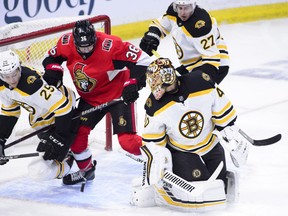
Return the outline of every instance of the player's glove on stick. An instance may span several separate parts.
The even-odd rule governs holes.
[[[140,45],[139,45],[141,49],[145,52],[150,56],[152,56],[153,55],[152,50],[154,50],[156,51],[158,47],[159,46],[161,33],[157,27],[150,27],[148,31],[144,34],[144,36],[141,40]]]
[[[37,151],[42,152],[44,152],[43,159],[46,160],[54,160],[54,159],[61,162],[62,161],[64,160],[69,150],[70,146],[70,142],[65,142],[65,141],[64,137],[61,136],[55,132],[51,132],[53,133],[46,133],[41,139],[39,144],[37,148]]]
[[[0,138],[0,157],[4,157],[5,155],[4,151],[6,140],[7,139],[4,139]],[[6,164],[9,160],[7,159],[3,160],[0,160],[0,165],[2,165]]]
[[[125,104],[127,104],[135,102],[139,96],[138,87],[137,83],[138,83],[136,79],[128,79],[124,84],[124,88],[122,92],[122,97]]]
[[[56,88],[60,88],[63,84],[63,69],[61,65],[57,64],[48,64],[45,69],[45,72],[43,76],[44,80],[50,85],[52,85],[56,87]]]

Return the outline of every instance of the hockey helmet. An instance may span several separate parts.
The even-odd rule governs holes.
[[[8,75],[12,73],[17,69],[20,68],[20,63],[19,58],[17,54],[11,50],[6,50],[8,51],[1,52],[0,55],[0,72],[1,78],[6,75]]]
[[[158,100],[163,96],[164,92],[165,93],[167,88],[177,82],[177,78],[175,69],[173,66],[171,61],[167,58],[159,58],[155,60],[148,66],[146,74],[147,82],[150,87],[151,91],[157,101]]]
[[[193,0],[175,0],[173,3],[173,7],[174,11],[178,13],[177,7],[180,6],[182,6],[191,5],[191,9],[192,15],[194,11],[196,6],[196,2]]]
[[[94,27],[92,23],[88,20],[80,20],[76,22],[73,29],[73,34],[74,42],[77,48],[82,48],[92,46],[92,44],[94,48],[96,41],[96,36]]]

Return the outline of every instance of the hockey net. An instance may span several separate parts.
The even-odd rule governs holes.
[[[74,17],[50,19],[46,19],[28,22],[14,23],[8,25],[0,28],[0,51],[4,51],[10,49],[14,51],[19,55],[21,63],[30,67],[33,67],[42,73],[43,73],[43,69],[42,62],[46,53],[51,47],[55,46],[60,36],[67,32],[71,32],[76,21],[82,19],[89,19],[97,31],[102,31],[108,34],[111,34],[111,25],[110,18],[105,15],[98,15],[100,16],[86,17]],[[112,138],[111,119],[110,115],[106,115],[105,119],[100,122],[91,133],[88,143],[93,142],[104,144],[107,151],[112,150]],[[14,136],[22,136],[30,131],[24,128],[30,127],[29,126],[27,117],[22,123],[17,123],[16,127],[14,131]],[[63,80],[65,85],[73,89],[77,96],[76,90],[74,86],[65,63],[63,63],[64,71],[65,69]],[[26,121],[26,124],[23,122]]]

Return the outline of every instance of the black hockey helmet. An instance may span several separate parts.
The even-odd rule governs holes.
[[[74,42],[77,47],[89,47],[87,46],[95,45],[96,41],[96,38],[94,26],[92,24],[89,20],[80,20],[76,22],[74,26],[73,31]]]

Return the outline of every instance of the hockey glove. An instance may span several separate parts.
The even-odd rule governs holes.
[[[42,152],[44,152],[43,159],[46,160],[54,160],[54,159],[60,162],[62,162],[65,158],[69,150],[70,146],[70,142],[66,142],[66,140],[58,134],[55,132],[50,133],[48,132],[49,133],[44,134],[40,141],[40,142],[37,148],[37,151]]]
[[[176,70],[179,74],[183,75],[187,73],[189,73],[189,72],[184,65],[182,65],[178,67],[177,66]]]
[[[44,80],[50,85],[52,85],[56,87],[56,88],[60,88],[63,84],[63,69],[61,65],[57,64],[50,64],[46,66],[46,68],[45,72],[43,76]]]
[[[140,45],[139,45],[141,49],[145,52],[150,56],[152,56],[153,55],[152,50],[154,50],[156,51],[159,45],[160,41],[161,32],[160,31],[157,27],[150,27],[148,31],[144,34],[144,36],[141,40]]]
[[[122,97],[125,104],[127,104],[135,102],[139,96],[137,81],[136,79],[128,79],[124,84],[124,88],[122,92]]]
[[[247,140],[239,133],[239,127],[235,125],[231,126],[228,126],[224,128],[221,132],[222,137],[224,141],[220,139],[220,143],[223,144],[225,141],[224,147],[229,150],[231,159],[235,166],[238,167],[242,166],[246,163],[249,151],[249,144]]]
[[[4,139],[0,138],[0,158],[5,156],[4,150],[5,148],[6,139]],[[10,160],[6,159],[2,159],[4,160],[0,159],[0,165],[4,165]]]

